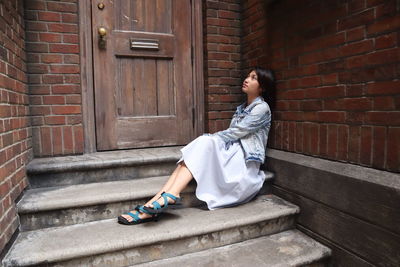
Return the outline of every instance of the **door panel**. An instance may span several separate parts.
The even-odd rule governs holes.
[[[99,2],[93,0],[93,33],[95,104],[97,144],[97,150],[103,150],[186,144],[193,138],[193,101],[191,47],[191,8],[189,0],[120,0],[116,1],[102,1],[106,5],[101,11],[97,6]],[[105,47],[101,45],[98,29],[103,26],[107,31],[103,43]]]

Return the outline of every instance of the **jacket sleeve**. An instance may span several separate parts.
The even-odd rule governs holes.
[[[235,141],[251,133],[255,132],[259,129],[270,123],[271,119],[271,111],[267,105],[256,105],[251,111],[250,113],[246,115],[243,119],[234,125],[225,130],[219,131],[212,135],[217,135],[221,137],[225,142]]]

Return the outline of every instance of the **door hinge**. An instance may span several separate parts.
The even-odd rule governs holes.
[[[195,128],[195,109],[196,108],[192,107],[192,127]]]

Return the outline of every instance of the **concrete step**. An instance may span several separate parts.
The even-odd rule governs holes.
[[[328,266],[327,261],[331,255],[331,249],[323,245],[309,237],[297,229],[291,229],[275,234],[256,238],[232,244],[174,257],[136,265],[134,267],[165,267],[174,266],[197,267],[246,267],[251,266],[264,267],[314,266]]]
[[[252,201],[233,207],[212,210],[204,210],[196,207],[172,210],[168,210],[158,222],[151,222],[135,225],[123,225],[118,223],[116,218],[73,225],[21,232],[5,256],[2,262],[4,266],[26,266],[42,264],[49,266],[127,266],[172,257],[239,242],[253,238],[277,233],[294,228],[295,215],[299,213],[299,207],[273,195],[258,195]]]
[[[159,176],[125,180],[72,185],[53,187],[35,188],[27,190],[17,205],[21,225],[19,230],[24,231],[35,230],[44,228],[69,225],[88,222],[105,219],[115,218],[119,215],[133,209],[136,205],[145,203],[155,195],[168,180],[169,176]],[[183,200],[184,207],[193,207],[207,204],[199,199],[195,196],[196,183],[193,178],[188,186],[181,192]],[[260,194],[268,191],[269,181],[273,179],[273,173],[266,172],[267,176]]]
[[[32,160],[27,166],[27,173],[29,178],[30,188],[47,187],[98,182],[102,182],[120,180],[130,180],[138,178],[159,176],[170,175],[176,167],[176,163],[182,155],[180,149],[184,146],[172,146],[170,147],[161,147],[102,152],[98,152],[90,154],[47,158],[37,158]]]
[[[153,197],[168,179],[169,176],[159,176],[130,180],[126,180],[54,187],[28,189],[17,205],[21,225],[19,230],[24,231],[35,230],[44,228],[69,225],[94,221],[98,220],[114,218],[123,213],[134,208],[137,204],[143,204]],[[185,206],[197,206],[204,203],[197,199],[193,193],[195,189],[195,183],[191,182],[181,193]]]

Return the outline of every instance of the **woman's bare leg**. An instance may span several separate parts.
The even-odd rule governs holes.
[[[148,205],[151,203],[156,200],[160,197],[162,192],[169,190],[169,189],[174,182],[176,178],[180,168],[182,167],[182,164],[180,162],[171,175],[168,180],[163,186],[160,190],[154,197],[144,204],[145,206],[149,206],[152,207],[152,205]]]
[[[170,193],[175,196],[180,197],[180,195],[181,191],[185,188],[193,177],[192,174],[187,167],[184,161],[180,162],[181,167],[178,171],[178,173],[174,180],[174,181],[169,187],[165,187],[163,191]],[[162,207],[164,203],[164,198],[159,198],[159,202]],[[152,202],[154,201],[150,201],[145,204],[145,205],[151,207],[153,207]],[[173,203],[175,201],[167,197],[167,199],[169,203]]]
[[[170,176],[168,180],[160,190],[160,191],[156,193],[157,194],[144,205],[149,206],[148,204],[151,203],[156,200],[160,197],[162,192],[169,188],[174,181],[178,173],[178,172],[182,165],[180,164],[178,164],[178,165]],[[132,219],[130,215],[122,214],[121,216],[125,217],[128,221],[132,221]],[[147,217],[150,217],[150,215],[146,214],[144,214],[140,212],[139,215],[140,218],[146,218],[146,216],[142,216],[144,215],[148,215]],[[129,212],[133,213],[137,212],[136,210],[132,210]]]
[[[186,186],[190,181],[192,179],[192,175],[184,163],[184,161],[180,162],[171,175],[168,180],[160,190],[154,197],[144,204],[146,206],[153,207],[152,202],[160,198],[162,192],[167,192],[179,197],[180,197],[180,193]],[[151,217],[151,215],[146,213],[138,212],[139,218],[144,218]],[[128,215],[124,214],[120,216],[124,217],[129,221],[134,220]],[[161,198],[158,202],[163,205],[165,199]],[[135,213],[139,211],[134,210],[129,212]],[[181,175],[181,169],[185,169]],[[178,173],[180,178],[180,179],[177,179]],[[174,201],[168,199],[171,203]],[[177,180],[179,181],[175,186]],[[184,179],[181,179],[182,175]]]

